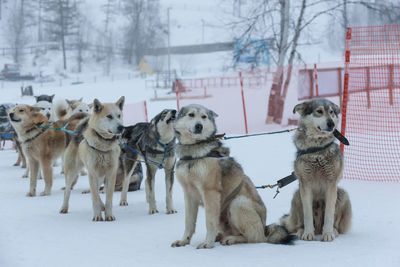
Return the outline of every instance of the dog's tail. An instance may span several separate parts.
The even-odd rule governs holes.
[[[56,120],[61,120],[65,119],[66,114],[67,116],[68,110],[68,103],[65,101],[67,100],[60,100],[56,102],[53,107],[55,116],[56,116]]]
[[[265,230],[266,242],[268,243],[277,244],[281,244],[292,245],[294,240],[296,239],[296,236],[289,233],[287,229],[283,226],[275,224],[271,224],[266,226],[265,225]]]

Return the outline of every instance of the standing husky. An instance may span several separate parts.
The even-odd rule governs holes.
[[[176,135],[178,139],[177,154],[180,159],[177,164],[176,171],[177,178],[183,188],[185,201],[185,230],[182,239],[173,243],[173,247],[186,245],[190,243],[191,238],[194,233],[199,205],[205,205],[207,234],[204,242],[196,248],[213,248],[217,237],[222,244],[227,245],[241,243],[258,243],[262,242],[277,243],[291,243],[293,237],[282,226],[274,225],[266,226],[266,208],[250,178],[244,174],[242,167],[229,155],[229,149],[222,146],[221,142],[216,140],[215,135],[216,131],[215,118],[217,114],[199,105],[189,105],[180,110],[175,126]]]
[[[73,139],[66,151],[64,157],[64,164],[66,184],[64,195],[64,201],[60,213],[67,213],[70,194],[72,187],[77,181],[79,171],[85,166],[89,174],[90,189],[92,197],[93,207],[93,221],[103,221],[101,211],[105,209],[105,221],[114,221],[115,219],[112,213],[112,199],[115,186],[117,171],[119,164],[120,147],[119,146],[119,139],[123,130],[122,121],[122,112],[124,101],[123,95],[116,103],[110,103],[102,104],[99,100],[95,99],[93,103],[94,112],[91,116],[77,125]],[[104,182],[106,189],[106,201],[105,206],[100,198],[99,189]]]
[[[153,214],[158,212],[156,205],[154,190],[155,180],[155,175],[159,167],[164,168],[166,184],[166,204],[167,214],[177,213],[173,206],[172,195],[172,190],[174,179],[175,151],[175,135],[173,126],[176,116],[176,110],[165,109],[151,120],[150,123],[139,123],[133,126],[125,127],[122,138],[126,144],[125,148],[122,151],[121,157],[124,168],[128,173],[124,177],[130,177],[130,174],[134,169],[140,158],[145,161],[147,171],[146,184],[146,198],[149,205],[149,214]],[[120,205],[127,205],[127,193],[129,180],[125,179],[121,195]],[[141,156],[134,152],[135,151],[139,152]]]
[[[9,118],[18,136],[24,154],[28,160],[30,172],[30,189],[26,196],[35,196],[37,180],[40,165],[43,172],[45,184],[45,189],[40,195],[50,195],[52,185],[53,177],[52,162],[56,159],[61,156],[69,142],[70,138],[68,134],[64,132],[50,129],[45,129],[40,127],[47,125],[48,120],[47,117],[40,113],[41,109],[37,107],[33,107],[28,105],[18,105],[9,111]],[[69,119],[53,123],[51,127],[62,127],[69,123],[67,129],[72,130],[79,121],[86,117],[86,114],[76,114]]]
[[[352,212],[348,194],[343,189],[336,187],[342,175],[343,165],[343,158],[338,146],[335,142],[334,132],[338,123],[338,115],[340,111],[339,107],[333,103],[324,99],[315,99],[296,105],[293,111],[300,114],[299,128],[294,137],[294,142],[297,149],[297,154],[294,166],[294,172],[299,181],[299,185],[300,189],[296,191],[292,200],[290,215],[285,215],[281,220],[281,224],[287,228],[291,233],[296,233],[299,238],[303,240],[315,240],[315,234],[322,234],[322,241],[331,241],[339,234],[346,233],[350,228]]]

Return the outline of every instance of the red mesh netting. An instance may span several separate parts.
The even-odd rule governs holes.
[[[400,25],[356,27],[348,29],[346,40],[345,57],[345,71],[348,75],[348,79],[344,78],[343,108],[342,130],[350,141],[350,146],[344,148],[345,163],[344,178],[351,179],[374,181],[400,181],[400,43]]]

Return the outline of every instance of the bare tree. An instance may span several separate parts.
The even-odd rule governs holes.
[[[102,9],[105,15],[104,24],[104,35],[102,39],[103,45],[105,49],[105,60],[104,71],[105,75],[110,75],[111,66],[114,55],[113,38],[114,34],[111,25],[117,12],[117,1],[115,0],[107,0],[107,3],[102,5]]]
[[[124,56],[128,63],[132,64],[133,58],[138,65],[146,50],[155,46],[159,41],[158,36],[161,36],[162,26],[160,20],[160,7],[159,0],[122,0],[123,6],[122,11],[128,22],[125,29],[125,35],[126,39],[124,40],[125,46],[125,51]]]
[[[281,124],[284,103],[291,78],[292,66],[297,56],[301,56],[298,50],[298,46],[300,38],[307,28],[318,18],[323,15],[331,13],[342,6],[342,3],[336,3],[335,1],[307,0],[296,1],[284,0],[264,0],[260,1],[254,0],[250,2],[251,6],[246,14],[234,20],[231,24],[234,29],[242,32],[241,38],[248,39],[254,38],[272,39],[274,46],[272,50],[271,56],[277,66],[277,70],[274,74],[273,83],[271,87],[268,104],[268,112],[266,120],[267,123],[275,122]],[[286,74],[283,67],[286,63],[288,66]]]
[[[23,11],[22,4],[16,1],[13,6],[11,6],[7,22],[7,27],[5,28],[6,34],[6,39],[12,50],[12,58],[15,63],[21,63],[23,53],[22,52],[24,46],[26,42],[25,37],[25,23]]]
[[[81,1],[79,0],[43,0],[43,9],[46,14],[42,22],[46,23],[46,29],[52,39],[61,43],[62,52],[63,58],[63,67],[66,71],[67,67],[67,58],[66,54],[67,44],[67,40],[68,36],[75,35],[77,34],[78,24],[79,19],[77,18],[80,14],[78,11],[78,6]]]

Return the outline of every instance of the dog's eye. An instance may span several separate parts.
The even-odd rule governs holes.
[[[202,115],[201,117],[202,119],[206,119],[208,117],[206,115]]]
[[[83,112],[82,108],[81,110],[80,108],[79,112]]]
[[[121,116],[122,115],[118,114],[118,118],[121,118]]]
[[[189,116],[190,117],[194,117],[195,116],[194,113],[190,113]]]
[[[107,115],[108,120],[109,119],[113,119],[113,116],[111,115]]]
[[[323,111],[321,110],[317,110],[317,113],[321,115],[323,114]]]
[[[332,115],[334,113],[331,109],[329,113]]]

